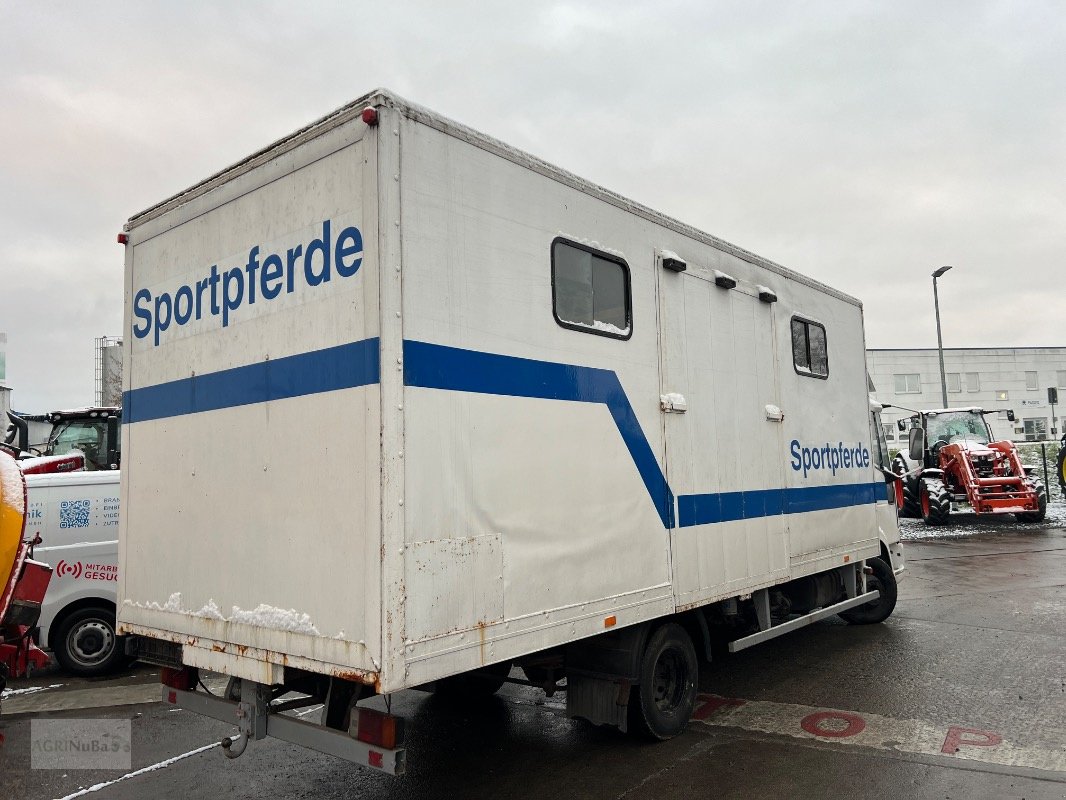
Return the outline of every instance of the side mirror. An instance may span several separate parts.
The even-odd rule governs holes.
[[[9,410],[7,416],[10,422],[7,428],[4,439],[5,443],[16,447],[21,451],[28,451],[29,447],[29,440],[28,423]]]
[[[903,432],[907,430],[906,421],[904,418],[899,418],[896,423],[899,431]]]
[[[908,444],[909,451],[908,453],[910,460],[915,461],[923,460],[924,456],[924,429],[920,427],[910,429]]]

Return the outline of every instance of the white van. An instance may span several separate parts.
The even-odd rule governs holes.
[[[37,640],[41,647],[51,650],[62,667],[72,674],[89,676],[106,674],[126,663],[123,638],[116,635],[117,564],[120,469],[119,407],[93,407],[51,412],[38,418],[51,426],[45,443],[38,449],[31,446],[30,421],[11,413],[5,440],[23,451],[19,463],[27,483],[26,536],[40,535],[41,542],[35,549],[35,557],[52,565],[53,572],[39,618]]]

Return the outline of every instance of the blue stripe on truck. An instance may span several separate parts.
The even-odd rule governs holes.
[[[404,340],[404,379],[407,386],[476,393],[603,404],[608,409],[665,528],[675,528],[673,493],[615,371],[527,359]],[[123,395],[123,423],[128,424],[370,385],[380,381],[379,339],[371,339],[135,389]],[[872,504],[885,496],[885,484],[881,482],[687,495],[677,497],[677,527],[681,527]]]
[[[347,344],[194,376],[128,391],[123,394],[123,422],[127,424],[259,403],[375,384],[379,383],[379,339],[373,338]]]
[[[674,528],[672,492],[616,373],[608,370],[485,353],[410,340],[404,340],[405,385],[417,387],[488,394],[603,404],[607,407],[665,527]]]
[[[678,526],[682,527],[778,515],[837,509],[850,506],[873,504],[885,491],[885,482],[851,484],[691,495],[678,496]]]

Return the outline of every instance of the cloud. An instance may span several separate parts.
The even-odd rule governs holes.
[[[9,333],[8,372],[16,406],[36,410],[88,402],[92,394],[92,337],[121,332],[122,250],[113,239],[125,219],[380,84],[661,211],[860,297],[870,346],[931,346],[935,341],[929,272],[944,263],[956,265],[941,285],[946,345],[1061,345],[1066,296],[1059,266],[1066,248],[1066,148],[1066,18],[1055,3],[712,2],[398,3],[375,7],[337,2],[218,4],[139,2],[100,8],[82,4],[14,5],[0,12],[0,106],[0,329]]]

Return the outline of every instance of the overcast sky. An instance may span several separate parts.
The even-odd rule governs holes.
[[[7,380],[15,408],[34,413],[93,401],[93,338],[121,334],[123,251],[114,239],[126,218],[379,85],[670,215],[857,296],[864,302],[868,346],[936,346],[930,272],[944,263],[956,266],[940,283],[945,346],[1066,345],[1066,12],[1057,2],[663,2],[200,3],[127,2],[0,4],[0,332],[7,332]]]

